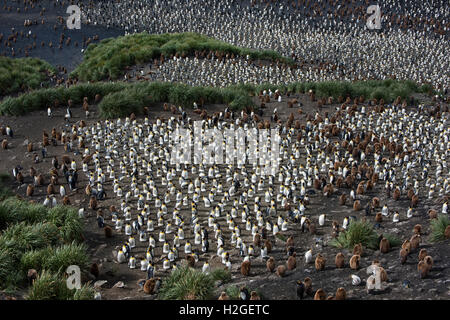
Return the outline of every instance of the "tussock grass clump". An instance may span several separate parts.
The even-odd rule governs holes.
[[[41,221],[44,221],[48,210],[44,206],[40,204],[32,204],[14,197],[9,197],[0,203],[0,230],[5,229],[9,224],[13,224],[21,222],[34,223]]]
[[[211,273],[211,276],[215,282],[219,280],[223,282],[224,283],[231,281],[231,272],[227,269],[223,268],[216,268],[218,269],[214,269]]]
[[[75,85],[68,88],[61,87],[50,89],[37,90],[14,98],[9,97],[0,102],[0,115],[10,115],[19,116],[35,110],[44,110],[49,106],[53,106],[56,100],[62,105],[67,105],[67,100],[72,99],[75,104],[81,104],[85,96],[92,102],[97,93],[103,98],[98,106],[100,110],[100,115],[104,118],[114,118],[128,116],[132,113],[138,115],[143,113],[145,107],[151,108],[152,104],[168,102],[183,107],[192,107],[194,101],[198,103],[202,98],[205,104],[227,104],[232,110],[239,110],[248,107],[257,108],[251,96],[255,96],[262,90],[270,89],[274,91],[278,89],[283,94],[289,91],[293,93],[307,93],[310,89],[320,98],[326,98],[333,95],[337,102],[338,96],[354,98],[362,96],[367,100],[372,98],[383,99],[387,103],[394,101],[398,96],[408,100],[413,93],[422,91],[422,87],[418,87],[415,83],[408,81],[387,80],[379,81],[372,80],[353,82],[338,81],[319,82],[293,83],[285,85],[277,85],[264,84],[256,86],[248,84],[238,84],[224,88],[202,87],[193,87],[186,85],[166,82],[104,83],[87,83]]]
[[[251,59],[265,59],[273,61],[278,61],[292,65],[294,64],[292,59],[284,57],[275,51],[267,50],[254,50],[235,46],[207,36],[196,33],[183,33],[157,34],[139,33],[115,38],[111,38],[100,41],[98,44],[90,44],[85,53],[83,61],[70,75],[76,77],[83,81],[96,81],[108,79],[115,80],[122,76],[126,67],[147,62],[153,59],[163,56],[167,58],[176,54],[185,56],[194,55],[196,51],[211,51],[219,53],[245,57],[248,55]]]
[[[49,84],[48,79],[56,72],[55,68],[45,61],[35,58],[11,58],[0,56],[0,96],[4,96],[17,93],[23,91],[40,88],[42,83],[44,86]]]
[[[28,268],[47,269],[53,272],[60,272],[72,264],[78,265],[82,268],[87,268],[88,258],[85,246],[76,243],[82,239],[82,223],[75,209],[64,206],[59,206],[49,210],[40,204],[32,204],[14,197],[10,197],[0,203],[0,288],[14,288],[25,283]]]
[[[64,278],[57,274],[43,270],[38,276],[34,283],[30,288],[27,299],[30,300],[93,300],[95,292],[91,286],[87,285],[84,286],[80,289],[69,289]]]
[[[213,296],[214,282],[212,275],[207,275],[198,270],[185,266],[184,267],[180,267],[172,271],[172,272],[167,278],[163,280],[161,288],[159,292],[159,299],[166,300],[205,300],[209,299]]]
[[[226,294],[228,295],[231,300],[239,300],[240,298],[240,288],[235,285],[230,285],[232,286],[228,286],[225,290]]]
[[[48,210],[46,220],[52,223],[57,227],[58,227],[61,239],[66,243],[70,243],[75,240],[80,242],[82,239],[82,233],[83,227],[81,219],[79,217],[76,209],[72,207],[66,206],[58,206]]]
[[[75,85],[68,88],[62,87],[36,90],[29,93],[23,94],[18,97],[8,97],[3,100],[0,105],[0,115],[10,115],[17,116],[24,115],[33,111],[44,110],[49,106],[54,106],[57,101],[60,106],[66,106],[69,99],[73,100],[73,104],[81,104],[84,97],[88,97],[89,101],[93,101],[96,94],[100,94],[102,97],[113,92],[121,91],[128,85],[124,83],[86,83],[84,84]]]
[[[333,247],[342,248],[353,249],[354,245],[361,243],[364,247],[369,248],[375,250],[378,248],[378,235],[373,228],[370,222],[364,221],[351,221],[346,231],[341,232],[337,238],[333,239],[330,243]]]
[[[433,219],[431,222],[431,230],[430,241],[435,242],[441,241],[445,240],[445,229],[450,225],[450,221],[449,217],[443,214],[440,214],[437,219]]]
[[[62,275],[69,265],[78,265],[82,270],[87,268],[89,263],[89,259],[85,245],[73,243],[54,248],[49,247],[44,249],[27,251],[22,257],[20,263],[22,271],[26,273],[30,269],[36,269],[37,271],[46,270]]]

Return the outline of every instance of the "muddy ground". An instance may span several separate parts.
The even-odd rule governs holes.
[[[409,202],[405,195],[398,201],[386,198],[383,185],[379,183],[374,189],[361,197],[362,208],[375,196],[379,197],[382,205],[387,204],[391,213],[397,209],[403,218],[400,223],[394,224],[391,217],[384,220],[377,232],[395,235],[402,241],[411,237],[413,226],[418,223],[423,226],[422,242],[419,248],[426,248],[434,261],[433,268],[428,278],[420,279],[417,271],[418,251],[411,253],[405,266],[400,264],[398,246],[385,255],[365,248],[361,263],[361,267],[357,272],[348,268],[348,261],[352,255],[351,251],[338,249],[326,244],[331,238],[331,220],[338,220],[341,224],[344,217],[352,215],[359,219],[364,217],[364,210],[355,213],[350,205],[342,206],[338,205],[338,198],[344,192],[348,194],[350,190],[345,188],[339,189],[329,199],[318,193],[311,195],[307,213],[317,225],[318,216],[322,213],[326,214],[326,224],[318,229],[317,236],[301,232],[299,225],[290,224],[286,235],[293,235],[295,239],[295,249],[297,253],[297,268],[282,278],[267,271],[265,265],[259,258],[252,259],[251,275],[247,277],[242,276],[239,269],[241,258],[239,258],[237,249],[225,248],[231,252],[233,266],[231,283],[221,284],[217,282],[216,296],[229,285],[246,285],[250,290],[258,289],[264,299],[296,299],[295,282],[308,276],[312,278],[314,290],[322,287],[327,294],[334,294],[338,287],[346,288],[348,299],[450,299],[450,251],[449,240],[436,244],[429,243],[430,225],[427,213],[430,208],[440,210],[442,204],[435,200],[421,199],[413,217],[407,221],[405,217]],[[69,193],[71,203],[78,208],[83,207],[87,209],[84,234],[93,262],[102,263],[101,274],[97,280],[107,280],[100,290],[103,299],[155,299],[140,290],[137,281],[146,277],[146,273],[136,269],[132,270],[125,264],[117,264],[111,252],[123,244],[127,238],[124,234],[115,233],[113,238],[106,239],[102,230],[97,227],[95,212],[88,210],[88,197],[83,193],[87,180],[81,170],[79,186],[76,192]],[[11,146],[10,150],[0,150],[0,172],[6,171],[11,174],[12,167],[20,164],[26,173],[25,183],[21,187],[15,181],[11,186],[16,193],[25,197],[26,184],[33,182],[28,174],[28,169],[31,165],[40,173],[45,173],[48,182],[48,172],[51,165],[51,157],[66,154],[62,145],[48,147],[48,156],[39,163],[35,165],[23,142],[27,139],[35,144],[37,153],[41,156],[37,145],[42,136],[42,130],[51,131],[54,126],[59,132],[65,125],[63,116],[65,108],[54,110],[54,118],[48,118],[45,111],[35,112],[23,117],[0,117],[0,126],[10,125],[15,132],[14,139],[9,139]],[[367,279],[366,269],[374,259],[378,259],[386,270],[388,275],[387,288],[384,293],[376,295],[367,294],[364,285],[354,287],[351,283],[350,274],[357,274],[363,280]],[[287,109],[287,100],[293,98],[284,96],[281,103],[275,102],[268,103],[265,112],[267,119],[272,113],[273,109],[277,108],[281,119],[286,119],[293,110],[296,119],[305,124],[305,113],[314,113],[317,109],[315,103],[311,103],[307,95],[295,95],[303,105],[304,114],[300,115],[296,109]],[[305,265],[304,253],[312,246],[314,255],[320,252],[327,260],[325,271],[316,271],[313,264]],[[274,247],[269,255],[274,257],[278,265],[286,263],[285,244],[269,235]],[[99,202],[100,208],[107,212],[110,205],[120,206],[117,200],[110,198],[113,194],[110,182],[106,184],[107,200]],[[158,105],[151,109],[149,118],[151,122],[157,117],[169,118],[171,114],[163,110],[162,106]],[[337,269],[334,264],[334,258],[337,252],[341,252],[346,256],[347,264],[344,269]],[[216,245],[211,241],[210,252],[201,256],[196,267],[201,269],[203,262],[210,259],[216,253]],[[33,200],[42,202],[46,194],[46,187],[36,188]],[[137,248],[132,250],[138,261],[140,256],[144,255],[147,243],[140,244],[137,240]],[[74,117],[70,123],[85,119],[81,106],[73,109]],[[156,262],[156,276],[164,277],[169,273],[162,270],[162,262]],[[223,105],[206,105],[209,114],[225,109]],[[323,106],[320,112],[323,116],[325,112],[334,113],[338,105]],[[229,231],[222,216],[219,220],[224,231],[224,239],[229,239]],[[207,218],[209,212],[200,203],[198,216]],[[87,123],[96,122],[95,106]],[[181,210],[186,222],[190,217],[190,210]],[[124,281],[125,288],[113,288],[118,281]],[[77,164],[81,169],[81,157],[67,154],[77,160]],[[200,118],[189,109],[188,115],[195,120]],[[252,235],[242,227],[244,240]],[[183,261],[185,254],[181,246],[178,253]],[[157,247],[155,257],[159,259],[161,247]],[[193,238],[190,228],[186,235],[186,239]],[[409,289],[402,285],[405,280],[410,281]],[[374,223],[374,213],[366,219]],[[221,263],[214,263],[210,266],[224,267]],[[168,207],[170,213],[174,205],[173,200]],[[155,240],[160,227],[155,226]],[[253,199],[249,204],[249,208],[253,210]],[[106,223],[113,226],[112,221],[107,219]],[[323,242],[323,246],[316,246],[317,242]],[[427,98],[423,96],[417,96],[422,100]],[[279,189],[277,183],[273,190]],[[58,194],[57,199],[62,202]]]

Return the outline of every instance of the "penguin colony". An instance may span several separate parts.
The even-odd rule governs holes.
[[[276,84],[287,83],[293,79],[305,81],[380,79],[394,78],[432,84],[442,90],[448,90],[449,86],[447,55],[450,43],[448,38],[450,27],[446,0],[429,0],[422,2],[388,0],[380,4],[382,14],[380,31],[367,30],[367,7],[372,4],[368,0],[325,1],[297,0],[265,1],[218,0],[206,1],[198,0],[186,2],[181,0],[159,1],[130,0],[124,1],[48,1],[44,3],[27,0],[18,3],[4,0],[0,2],[0,12],[7,14],[15,11],[19,13],[39,9],[39,15],[34,19],[25,19],[23,28],[14,28],[9,32],[0,34],[0,54],[11,56],[32,56],[37,47],[61,50],[69,46],[79,47],[82,52],[90,44],[100,39],[99,34],[73,42],[66,27],[65,17],[59,15],[55,22],[45,16],[52,7],[64,8],[73,2],[81,7],[83,25],[107,27],[107,35],[113,30],[127,34],[142,32],[157,33],[198,32],[241,47],[274,50],[287,57],[291,57],[299,64],[299,68],[293,69],[274,63],[267,64],[251,63],[246,57],[219,59],[212,57],[200,60],[192,57],[168,59],[146,79],[183,82],[188,84],[224,86],[241,82],[257,84],[268,83]],[[32,29],[39,24],[52,24],[56,36],[54,41],[40,41],[39,34]],[[67,67],[59,66],[58,70],[63,77],[53,76],[51,81],[58,85],[73,85],[77,79],[63,81],[68,72]],[[16,48],[16,40],[28,38],[28,44],[23,47]],[[148,66],[125,75],[128,80],[134,74],[141,74]]]
[[[98,1],[81,9],[87,23],[125,30],[125,35],[144,31],[149,33],[198,32],[240,47],[274,50],[287,57],[291,57],[300,64],[300,68],[293,70],[275,63],[268,65],[250,65],[248,59],[240,58],[217,59],[213,57],[202,60],[190,57],[179,57],[165,61],[148,79],[154,79],[206,85],[224,86],[241,82],[258,84],[267,83],[287,83],[294,79],[305,81],[376,79],[394,78],[412,80],[420,83],[429,82],[442,89],[449,88],[449,78],[444,75],[450,72],[446,54],[449,50],[449,38],[448,3],[444,0],[417,2],[408,1],[400,3],[391,0],[380,3],[382,15],[380,31],[367,30],[366,22],[369,16],[366,12],[371,1],[352,0],[342,1],[331,0],[317,1],[303,0],[259,1],[219,0],[205,1],[197,0],[188,2],[179,0],[153,1],[134,0],[117,2],[109,1]],[[140,74],[146,67],[132,72]]]
[[[66,150],[79,150],[79,155],[53,162],[50,175],[30,168],[29,175],[34,183],[28,185],[28,175],[14,167],[13,174],[19,184],[27,183],[26,196],[33,198],[41,186],[46,188],[45,206],[70,205],[69,180],[77,182],[85,194],[85,207],[79,210],[80,217],[92,210],[105,237],[121,241],[115,260],[147,275],[144,292],[153,293],[161,277],[166,275],[182,261],[206,273],[211,271],[209,261],[218,258],[220,265],[247,278],[264,271],[283,278],[301,267],[310,267],[323,274],[329,268],[348,268],[355,271],[368,267],[364,259],[365,248],[357,244],[348,256],[339,252],[333,257],[322,252],[324,243],[344,232],[356,215],[363,215],[377,227],[399,223],[413,218],[419,221],[400,248],[392,248],[386,238],[379,238],[379,251],[384,254],[398,249],[400,263],[415,261],[419,278],[426,278],[433,270],[433,257],[422,246],[422,224],[426,225],[439,214],[448,214],[450,133],[447,110],[422,106],[416,109],[395,103],[391,105],[347,101],[332,114],[317,113],[305,116],[305,125],[294,126],[292,121],[282,123],[274,111],[270,127],[278,129],[282,139],[280,150],[281,166],[274,176],[261,176],[260,166],[216,165],[170,165],[172,145],[169,137],[176,128],[192,128],[192,122],[183,109],[172,106],[182,117],[147,119],[128,118],[87,123],[83,121],[50,134],[44,132],[42,144],[51,146],[50,141],[63,144]],[[239,46],[262,49],[273,49],[300,62],[301,68],[289,71],[278,64],[259,65],[243,57],[176,57],[165,62],[151,76],[153,80],[178,81],[196,85],[225,86],[243,80],[248,83],[286,83],[300,79],[307,81],[340,79],[345,80],[394,77],[432,83],[439,88],[448,88],[446,54],[448,50],[448,37],[439,33],[450,29],[442,20],[442,7],[437,0],[424,11],[416,5],[386,2],[382,22],[388,32],[372,33],[362,30],[364,3],[325,1],[315,4],[309,1],[287,2],[268,5],[257,1],[248,6],[236,1],[209,1],[205,3],[174,1],[138,1],[98,1],[83,10],[85,23],[124,28],[129,33],[145,30],[156,33],[194,31],[206,34]],[[203,128],[261,128],[259,119],[249,110],[236,113],[227,110],[213,115],[203,113]],[[312,288],[313,276],[297,282],[297,295],[301,300],[306,296],[319,300],[347,298],[345,288],[336,287],[335,296],[327,295],[323,288]],[[312,199],[330,201],[346,208],[348,216],[337,222],[330,212],[313,212]],[[6,127],[2,147],[8,153],[13,136],[11,128]],[[260,93],[260,99],[282,99],[280,93],[269,90]],[[341,284],[361,285],[361,279],[355,274]],[[408,208],[392,208],[391,203],[406,200],[410,203]],[[68,184],[67,189],[57,180],[61,167]],[[311,10],[315,12],[298,20],[298,11]],[[424,203],[432,207],[425,215],[418,213]],[[273,255],[280,250],[286,252],[284,259],[275,259]],[[69,103],[65,119],[70,123],[72,116]],[[89,114],[88,102],[85,98],[83,108],[87,118]],[[337,15],[349,16],[349,20],[329,19]],[[333,233],[323,235],[322,230],[331,226]],[[114,202],[114,206],[104,206],[104,199]],[[33,152],[33,144],[27,144],[27,152]],[[389,277],[383,268],[383,282]],[[280,241],[279,236],[286,236],[287,242]]]
[[[323,244],[345,231],[355,214],[376,224],[395,224],[413,217],[421,220],[414,206],[393,210],[386,203],[396,203],[391,190],[398,190],[400,199],[406,200],[412,194],[419,196],[419,201],[433,205],[423,224],[437,217],[436,211],[447,215],[449,184],[448,158],[450,147],[449,141],[448,112],[428,111],[397,105],[351,105],[345,103],[331,115],[318,113],[305,119],[306,124],[298,128],[285,126],[281,121],[270,125],[278,130],[282,138],[280,149],[281,166],[276,174],[263,176],[259,165],[171,165],[170,160],[173,143],[171,133],[178,128],[193,128],[193,121],[180,106],[183,116],[166,119],[137,119],[133,116],[124,119],[93,121],[88,125],[82,120],[59,133],[62,140],[74,139],[74,145],[78,145],[79,155],[72,159],[66,155],[62,159],[63,171],[80,174],[79,185],[85,196],[86,207],[79,210],[80,216],[85,216],[85,211],[96,212],[99,229],[104,229],[104,235],[121,241],[115,260],[152,277],[164,277],[184,260],[190,266],[209,273],[211,260],[217,259],[222,266],[245,277],[255,276],[259,272],[268,272],[282,278],[310,264],[317,272],[327,272],[328,268],[349,268],[355,272],[366,267],[363,258],[366,249],[360,244],[355,245],[351,257],[341,253],[331,256],[322,252]],[[246,130],[258,127],[258,122],[244,111],[234,114],[228,109],[202,120],[202,127],[220,129],[242,127]],[[70,195],[57,178],[59,161],[53,159],[52,180],[40,181],[48,190],[43,205],[70,204]],[[310,206],[312,199],[330,199],[342,208],[342,194],[348,199],[344,204],[350,215],[337,222],[331,213],[316,212]],[[399,250],[399,262],[414,261],[415,251],[420,250],[422,226],[417,223]],[[432,271],[433,258],[421,250],[417,268],[422,279]],[[32,199],[40,174],[31,167],[36,183],[27,186],[27,195]],[[380,253],[393,251],[386,238],[380,238]],[[20,185],[25,181],[20,167],[12,171]],[[271,252],[281,250],[286,252],[285,259],[274,259]],[[357,201],[371,209],[355,212],[353,204]],[[390,196],[373,196],[377,193],[367,189],[369,180],[375,189]],[[326,227],[332,227],[332,234],[317,236]],[[108,207],[102,203],[107,198],[115,204]],[[322,299],[325,295],[320,291],[311,297]],[[335,298],[347,296],[340,289]],[[268,91],[261,94],[269,96],[275,94]],[[280,241],[280,236],[286,236],[286,242]]]

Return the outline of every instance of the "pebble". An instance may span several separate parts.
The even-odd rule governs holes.
[[[98,289],[99,288],[100,288],[105,284],[108,282],[105,280],[98,280],[100,281],[96,281],[94,284],[94,288]]]

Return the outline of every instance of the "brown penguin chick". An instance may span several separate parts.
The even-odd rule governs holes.
[[[401,264],[405,264],[407,259],[407,257],[409,253],[408,249],[403,248],[400,250],[399,257],[400,255]]]
[[[33,152],[33,145],[31,142],[27,144],[27,151],[29,152]]]
[[[267,260],[266,265],[267,269],[269,272],[273,272],[275,269],[275,261],[273,257],[271,257]]]
[[[286,267],[283,265],[281,265],[277,267],[277,269],[276,274],[280,277],[284,277],[286,272]]]
[[[88,184],[85,189],[85,194],[88,196],[90,196],[92,192],[92,189],[90,185]]]
[[[357,270],[359,269],[360,259],[361,257],[358,255],[353,255],[350,260],[349,263],[351,269],[353,270]]]
[[[99,267],[97,263],[92,263],[90,267],[90,273],[94,276],[96,277],[94,278],[98,278],[100,273],[99,271]]]
[[[389,240],[383,237],[380,242],[379,246],[381,253],[388,253],[390,249],[390,245]]]
[[[335,297],[335,300],[346,300],[346,292],[344,288],[341,287],[337,289]]]
[[[317,271],[319,271],[324,270],[326,261],[326,260],[320,253],[318,254],[317,255],[315,261],[315,267]]]
[[[337,268],[344,268],[345,264],[345,259],[344,255],[340,252],[336,254],[335,260],[335,264]]]
[[[378,197],[374,197],[372,200],[372,207],[374,208],[378,208],[380,205],[380,201]]]
[[[30,184],[27,186],[26,195],[28,196],[32,196],[34,192],[34,186]]]
[[[418,260],[420,261],[424,259],[428,254],[427,250],[426,249],[422,249],[419,251]]]
[[[421,236],[417,234],[416,234],[412,236],[410,240],[411,248],[411,250],[414,250],[418,248],[421,242]]]
[[[296,254],[294,251],[293,255],[288,258],[287,263],[287,269],[290,270],[294,270],[296,267]]]
[[[191,255],[190,254],[185,257],[187,258],[185,258],[187,263],[189,267],[194,268],[195,264],[195,258]]]
[[[445,230],[444,233],[445,240],[446,239],[450,239],[450,225],[448,225]]]
[[[97,200],[94,196],[91,196],[89,203],[89,208],[93,210],[97,210],[97,205],[98,207]]]
[[[250,300],[261,300],[259,296],[256,291],[251,291],[250,296]]]
[[[250,272],[251,264],[249,260],[245,261],[243,261],[241,265],[241,274],[245,276],[249,276]]]
[[[408,239],[404,241],[402,245],[402,249],[406,249],[408,253],[411,252],[411,246],[410,239],[409,241]]]
[[[112,236],[112,228],[108,226],[105,226],[104,229],[105,237],[107,238],[111,238]]]
[[[63,205],[70,205],[71,203],[69,198],[66,194],[66,196],[64,196],[63,201]]]
[[[20,183],[18,184],[23,184],[24,180],[23,174],[20,172],[19,172],[16,177],[16,180]]]
[[[361,205],[359,200],[355,200],[353,206],[354,211],[360,211],[361,209]]]
[[[400,190],[397,188],[396,187],[393,193],[393,199],[396,201],[400,199]]]
[[[363,250],[362,245],[360,242],[359,244],[355,244],[354,248],[353,249],[353,255],[358,255],[362,256]]]
[[[37,278],[38,274],[36,270],[34,269],[29,269],[27,273],[27,278],[29,285],[32,285]]]
[[[316,225],[313,223],[309,223],[308,227],[310,234],[315,235],[316,233]]]
[[[429,270],[428,266],[422,259],[418,264],[418,271],[421,279],[426,278],[428,274]]]
[[[327,196],[328,197],[332,195],[334,191],[334,189],[332,185],[330,184],[328,184],[324,187],[323,192],[324,196]]]
[[[227,292],[222,291],[218,299],[219,300],[229,300],[229,296],[225,293]]]
[[[54,194],[54,186],[53,184],[49,184],[47,188],[47,195],[51,195]]]
[[[4,139],[2,142],[2,149],[6,150],[7,148],[8,150],[8,143],[7,139]]]
[[[256,247],[260,247],[261,241],[261,237],[259,233],[256,233],[253,239],[253,245]]]
[[[377,223],[381,223],[382,221],[382,214],[383,213],[380,212],[376,213],[375,220]]]
[[[418,195],[414,194],[411,199],[411,203],[410,201],[411,207],[415,208],[416,206],[417,208],[418,201],[419,203],[419,199]]]
[[[433,265],[433,260],[431,256],[427,255],[428,256],[425,256],[423,260],[427,265],[429,269],[430,271]]]
[[[286,248],[293,247],[294,247],[294,238],[293,236],[289,236],[286,242]]]
[[[40,174],[37,176],[36,183],[37,181],[37,186],[43,186],[44,184],[44,178],[42,174]]]
[[[312,279],[308,277],[306,277],[303,282],[304,284],[305,289],[305,293],[310,296],[313,296],[314,293],[312,287]]]
[[[387,282],[388,279],[386,270],[384,268],[380,267],[379,266],[380,270],[380,280],[383,282]]]
[[[413,229],[414,234],[416,234],[420,235],[421,233],[422,226],[420,224],[416,224]]]
[[[346,194],[342,194],[339,198],[339,205],[345,205],[347,197]]]
[[[438,218],[437,217],[437,211],[433,209],[430,209],[428,212],[428,213],[430,220]]]
[[[358,185],[356,192],[357,195],[363,195],[365,191],[364,189],[364,185],[363,182],[360,182]]]
[[[272,250],[272,245],[270,241],[271,240],[266,239],[264,242],[264,244],[267,249],[267,253],[270,253]]]
[[[323,289],[321,288],[317,290],[314,296],[314,300],[324,300],[326,299],[326,295]]]
[[[155,292],[156,285],[159,280],[160,282],[160,279],[158,278],[150,278],[152,279],[148,279],[145,283],[143,289],[146,294],[154,294]]]

